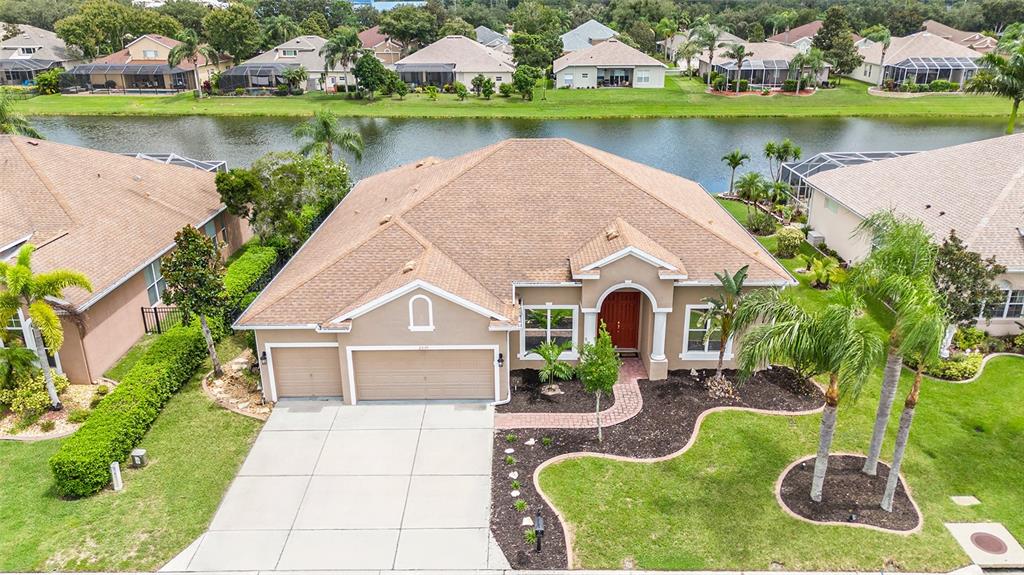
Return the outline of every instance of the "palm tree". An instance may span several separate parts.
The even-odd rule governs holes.
[[[57,395],[47,357],[47,349],[57,352],[63,344],[63,330],[61,322],[51,302],[64,300],[63,291],[73,287],[91,291],[91,283],[82,273],[61,269],[36,274],[32,272],[31,261],[35,246],[26,243],[19,251],[14,264],[0,261],[0,307],[0,325],[7,325],[20,311],[23,320],[28,319],[31,323],[32,343],[42,369],[52,408],[59,411],[63,407]]]
[[[820,49],[811,47],[806,53],[797,54],[791,61],[790,66],[796,68],[797,72],[797,81],[795,93],[798,95],[802,87],[803,73],[805,69],[810,71],[812,78],[816,78],[819,73],[824,69],[825,65],[824,54]]]
[[[776,35],[779,28],[783,28],[788,32],[799,16],[795,11],[787,9],[780,12],[769,17],[768,20],[772,25],[773,30],[772,35]]]
[[[0,134],[6,134],[17,135],[34,138],[43,139],[42,134],[37,131],[29,122],[25,117],[14,111],[14,100],[7,94],[3,91],[0,91]]]
[[[674,60],[682,59],[686,64],[686,70],[688,77],[693,78],[693,73],[691,64],[693,59],[701,52],[702,47],[698,40],[694,35],[694,31],[690,30],[680,44],[677,49],[674,55]]]
[[[881,24],[876,24],[862,31],[861,36],[873,42],[882,44],[879,66],[880,66],[880,73],[877,86],[881,88],[885,74],[885,59],[886,53],[890,46],[892,37],[889,29],[885,26]]]
[[[750,331],[742,340],[739,355],[739,364],[743,373],[747,374],[773,363],[787,363],[805,375],[827,375],[828,381],[819,434],[819,441],[810,496],[813,501],[820,502],[834,433],[840,399],[847,396],[854,398],[875,366],[882,353],[882,342],[873,334],[857,325],[857,319],[864,307],[863,301],[851,291],[839,288],[833,291],[831,299],[823,309],[812,311],[805,310],[777,290],[759,290],[745,298],[734,323],[741,328],[761,319],[764,323]]]
[[[281,75],[287,84],[290,91],[294,90],[302,84],[308,77],[307,69],[303,66],[300,65],[296,67],[290,67],[283,71]]]
[[[722,157],[722,161],[726,163],[731,169],[731,172],[729,190],[729,194],[733,194],[736,170],[750,160],[750,156],[737,148],[729,153]]]
[[[871,215],[859,225],[856,234],[867,239],[875,246],[870,255],[851,271],[851,280],[858,290],[883,302],[894,312],[895,322],[888,339],[886,361],[873,433],[863,471],[869,475],[875,475],[885,433],[898,385],[906,350],[904,334],[918,328],[915,324],[921,317],[916,308],[906,305],[906,301],[916,299],[922,290],[933,289],[931,277],[936,257],[936,247],[929,232],[921,221],[901,219],[890,211],[882,211]]]
[[[273,16],[269,17],[263,21],[264,34],[267,40],[266,44],[268,48],[284,43],[291,39],[301,35],[301,27],[290,17],[283,14]]]
[[[754,54],[752,51],[748,51],[744,45],[737,43],[730,46],[724,53],[725,56],[736,61],[736,69],[735,92],[738,94],[740,90],[740,82],[743,63]]]
[[[349,78],[351,74],[351,67],[364,51],[356,30],[350,27],[338,27],[326,41],[319,52],[320,56],[324,57],[326,70],[330,71],[339,65],[345,70],[345,77],[346,97],[349,92]]]
[[[783,204],[787,202],[792,193],[792,188],[788,183],[780,181],[775,181],[768,186],[766,195],[769,201],[774,205]]]
[[[777,158],[779,154],[779,144],[773,140],[770,140],[764,144],[764,155],[768,162],[770,174],[772,179],[775,180],[774,162]]]
[[[912,386],[905,400],[903,411],[900,418],[893,458],[881,504],[882,509],[891,512],[893,508],[893,502],[899,479],[899,474],[920,392],[923,370],[928,363],[937,359],[946,324],[943,309],[934,290],[922,290],[913,297],[905,299],[900,306],[908,309],[900,312],[912,328],[904,331],[902,347],[917,363]]]
[[[1012,103],[1006,134],[1013,134],[1021,102],[1024,101],[1024,39],[1018,39],[1004,48],[1000,47],[997,51],[986,54],[981,58],[981,63],[986,66],[989,70],[982,70],[970,79],[965,86],[965,91],[972,93],[990,93],[1010,99]]]
[[[764,156],[768,159],[770,172],[773,181],[778,181],[781,177],[781,170],[782,166],[785,162],[797,160],[802,156],[802,148],[798,146],[787,137],[780,143],[773,141],[766,142],[764,149]],[[778,170],[776,173],[774,162],[778,162]]]
[[[299,140],[307,140],[300,149],[301,153],[305,155],[322,152],[333,161],[336,147],[349,152],[353,154],[357,161],[361,160],[364,147],[362,136],[353,130],[342,127],[338,118],[335,113],[327,109],[322,109],[314,113],[310,120],[297,126],[293,131],[293,137]]]
[[[711,79],[712,66],[715,50],[718,45],[718,39],[722,32],[722,29],[716,25],[711,23],[704,19],[697,28],[697,34],[698,42],[702,47],[707,49],[708,55],[708,65],[707,83],[710,87]]]
[[[655,35],[663,38],[664,46],[664,54],[667,59],[669,57],[670,43],[673,37],[678,30],[678,23],[673,19],[664,16],[653,28]]]
[[[753,204],[756,208],[760,199],[764,196],[766,188],[766,183],[763,175],[758,172],[748,172],[740,177],[735,186],[737,196],[741,199],[748,203],[746,208],[748,219],[750,215],[750,205]]]
[[[169,50],[167,61],[171,68],[178,66],[183,60],[192,63],[196,90],[201,90],[201,83],[198,68],[198,62],[201,57],[215,64],[219,63],[219,53],[208,45],[201,44],[197,34],[191,29],[186,29],[175,38],[181,43]]]
[[[709,306],[708,310],[701,316],[700,323],[708,326],[705,336],[705,343],[715,331],[719,334],[719,341],[718,360],[713,381],[728,386],[728,382],[723,377],[724,356],[729,341],[736,333],[734,321],[743,297],[743,284],[747,276],[749,266],[743,266],[735,274],[731,274],[725,269],[722,274],[714,273],[721,285],[717,296],[710,298],[704,298],[703,302]]]

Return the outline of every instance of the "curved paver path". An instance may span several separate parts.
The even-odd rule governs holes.
[[[612,387],[615,400],[613,406],[601,412],[601,424],[605,427],[621,423],[635,416],[641,411],[643,404],[642,396],[637,380],[648,377],[640,359],[632,358],[624,361],[619,377],[619,381]],[[497,429],[572,429],[597,428],[596,414],[592,413],[496,413],[494,422]]]

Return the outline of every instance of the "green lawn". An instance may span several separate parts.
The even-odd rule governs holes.
[[[107,491],[86,499],[65,502],[54,495],[47,459],[59,448],[60,439],[33,443],[0,442],[0,476],[3,480],[0,501],[0,571],[154,571],[188,545],[205,530],[230,481],[234,478],[261,424],[213,405],[199,388],[199,374],[169,401],[140,446],[148,450],[151,464],[141,471],[124,469],[125,491],[118,493]],[[241,352],[244,340],[236,336],[220,343],[221,358],[232,358]]]
[[[788,570],[900,570],[947,571],[970,562],[943,526],[944,521],[996,521],[1004,523],[1017,538],[1024,540],[1024,492],[1019,485],[1024,473],[1024,412],[1014,407],[1024,402],[1024,358],[1008,357],[992,359],[978,381],[965,385],[926,380],[903,470],[925,519],[923,532],[910,536],[886,534],[859,528],[814,525],[788,517],[778,506],[773,493],[774,482],[789,463],[816,450],[819,416],[777,417],[738,412],[716,413],[707,418],[692,449],[671,461],[655,464],[634,464],[591,458],[568,461],[545,469],[540,484],[575,528],[577,560],[588,569],[621,568],[628,559],[642,569],[768,570],[775,561]],[[864,452],[869,441],[882,366],[857,402],[841,407],[834,450]],[[883,334],[891,319],[876,304],[861,321]],[[825,293],[812,288],[799,276],[798,296],[814,306],[823,302]],[[952,504],[949,495],[974,494],[983,504],[968,509]],[[898,401],[883,457],[890,457],[900,405]],[[905,371],[899,397],[904,397],[911,378]],[[795,260],[782,260],[792,270],[802,265]]]
[[[490,100],[472,97],[460,103],[454,95],[442,94],[436,102],[421,94],[410,94],[403,100],[383,96],[373,102],[317,93],[286,97],[214,97],[197,101],[192,95],[162,96],[41,96],[18,102],[15,107],[24,115],[225,115],[306,116],[325,106],[344,116],[419,117],[582,118],[805,116],[950,117],[1006,116],[1009,112],[1010,102],[990,96],[930,96],[907,99],[882,98],[868,95],[865,84],[847,79],[840,88],[822,91],[810,97],[794,97],[789,95],[728,97],[706,94],[700,81],[669,76],[663,89],[537,90],[534,101],[524,101],[517,96],[510,98],[495,97]]]
[[[103,377],[116,381],[120,381],[131,369],[142,356],[157,336],[153,334],[145,334],[122,356],[120,360],[105,373]]]

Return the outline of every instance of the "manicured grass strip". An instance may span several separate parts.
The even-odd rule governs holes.
[[[836,117],[840,116],[891,117],[976,117],[1009,115],[1010,104],[1007,100],[989,96],[961,96],[937,95],[903,99],[885,98],[867,95],[867,84],[846,79],[839,88],[821,91],[810,97],[795,97],[790,95],[731,97],[706,94],[702,82],[680,77],[667,77],[664,89],[557,90],[537,88],[534,101],[524,101],[520,97],[483,99],[475,97],[460,102],[454,95],[442,94],[435,102],[422,94],[410,94],[403,100],[380,96],[374,101],[349,99],[342,95],[315,93],[286,97],[215,97],[196,100],[191,94],[172,96],[41,96],[16,103],[16,110],[27,115],[130,115],[153,116],[204,115],[245,116],[308,116],[325,106],[342,116],[416,117],[551,118],[710,117]]]
[[[104,374],[104,377],[116,381],[120,381],[141,358],[145,352],[157,337],[155,334],[145,334],[129,349],[121,359]]]
[[[61,445],[61,439],[34,443],[0,442],[0,477],[4,478],[0,496],[0,571],[151,571],[157,569],[204,532],[223,494],[239,468],[261,423],[222,409],[212,404],[198,386],[200,376],[210,369],[208,362],[170,401],[139,445],[149,452],[150,464],[143,470],[123,469],[126,489],[120,494],[107,490],[88,498],[70,501],[56,497],[47,461]],[[235,357],[243,348],[243,338],[235,337],[222,341],[218,348],[223,357]]]

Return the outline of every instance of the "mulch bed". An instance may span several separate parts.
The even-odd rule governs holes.
[[[918,525],[920,517],[910,500],[902,482],[898,484],[892,512],[881,510],[880,504],[890,469],[886,464],[879,463],[877,475],[873,477],[860,472],[865,460],[864,456],[842,455],[831,455],[823,488],[823,502],[815,503],[809,496],[813,476],[814,460],[810,459],[792,468],[782,480],[780,492],[782,499],[791,511],[802,517],[814,521],[827,521],[874,526],[897,531],[910,531]]]
[[[567,565],[566,542],[560,525],[552,509],[546,506],[537,492],[532,480],[535,469],[546,460],[561,454],[585,451],[640,458],[650,458],[668,455],[683,448],[689,440],[700,414],[710,408],[728,406],[797,412],[820,408],[824,400],[821,390],[789,369],[776,368],[759,373],[737,389],[736,398],[716,399],[710,397],[702,382],[712,375],[713,371],[700,371],[693,378],[688,370],[672,371],[667,379],[661,381],[639,380],[645,407],[638,415],[620,424],[604,429],[604,443],[598,444],[594,429],[524,430],[503,430],[495,432],[492,469],[492,502],[491,531],[514,569],[565,569]],[[532,545],[525,543],[522,519],[527,516],[534,517],[538,510],[543,514],[546,529],[542,553],[534,553]],[[511,471],[518,472],[520,496],[511,497]],[[521,512],[512,507],[516,498],[527,501],[527,509]],[[515,464],[505,462],[507,448],[514,449]],[[725,372],[729,379],[735,381],[735,372]],[[509,433],[517,435],[512,443],[506,439]],[[531,446],[524,445],[531,438],[537,442]],[[542,445],[545,437],[550,438],[550,445]]]
[[[548,413],[592,413],[595,408],[595,395],[585,391],[581,382],[576,379],[558,382],[559,387],[563,393],[549,396],[541,394],[540,389],[547,384],[540,382],[538,370],[530,369],[518,369],[511,372],[510,377],[513,389],[511,400],[507,403],[495,407],[497,413],[507,413],[539,412]],[[615,401],[613,396],[602,396],[601,409],[611,408]]]

